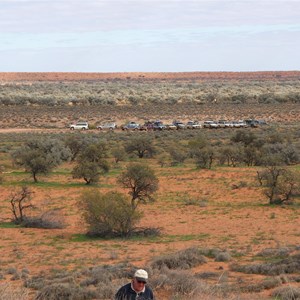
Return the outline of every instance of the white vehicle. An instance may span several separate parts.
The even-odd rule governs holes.
[[[204,121],[203,126],[205,128],[211,128],[209,129],[215,128],[213,129],[219,128],[219,126],[217,122],[215,121]]]
[[[201,128],[201,124],[198,123],[200,122],[194,121],[188,121],[186,125],[186,128],[189,129],[199,129]]]
[[[133,121],[129,123],[126,123],[128,124],[122,126],[121,128],[123,131],[134,130],[138,130],[140,129],[140,125],[137,123]]]
[[[101,131],[102,130],[110,130],[112,131],[116,129],[117,127],[116,123],[112,123],[114,122],[110,123],[105,123],[101,125],[97,126],[97,129]]]
[[[240,128],[244,128],[248,127],[247,123],[243,120],[239,120],[238,123],[240,126]]]
[[[76,124],[71,124],[70,127],[71,130],[87,130],[89,129],[88,122],[83,121],[79,121],[81,122],[77,122]]]

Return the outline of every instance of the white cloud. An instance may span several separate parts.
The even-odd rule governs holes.
[[[174,70],[201,69],[201,64],[194,64],[201,57],[208,57],[206,69],[220,70],[230,67],[230,60],[236,62],[236,57],[244,57],[241,53],[247,54],[247,61],[251,62],[254,69],[260,69],[263,59],[255,59],[254,55],[266,50],[271,66],[272,56],[274,67],[278,63],[289,65],[287,61],[294,61],[295,69],[300,69],[297,54],[300,50],[300,1],[282,0],[201,0],[195,1],[179,0],[23,0],[0,0],[0,48],[1,54],[0,71],[22,68],[25,72],[30,70],[26,68],[44,71],[54,68],[58,70],[63,67],[67,71],[77,67],[77,71],[95,68],[99,71],[105,71],[100,68],[115,70],[133,70],[135,66],[139,66],[141,71],[150,71],[159,61],[158,67],[163,71],[173,66]],[[241,69],[248,63],[238,59]],[[286,50],[287,55],[276,55]],[[249,52],[249,48],[256,49],[253,54]],[[29,61],[25,63],[19,59],[21,57]],[[229,64],[221,63],[223,57]],[[293,45],[293,49],[288,49],[286,45]],[[238,64],[231,64],[233,66],[238,70]],[[235,58],[227,53],[235,53]],[[170,63],[170,56],[175,59]],[[83,53],[87,54],[83,61]],[[215,65],[220,63],[220,69]],[[120,62],[120,58],[127,62]],[[12,65],[7,64],[8,59]],[[48,66],[47,61],[52,61]],[[281,61],[277,62],[279,56]]]

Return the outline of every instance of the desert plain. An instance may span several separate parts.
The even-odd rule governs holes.
[[[83,180],[73,178],[72,172],[75,162],[64,162],[45,175],[40,175],[38,183],[34,183],[29,171],[13,163],[10,153],[32,138],[64,137],[68,136],[89,137],[120,145],[137,136],[150,136],[161,148],[169,142],[185,145],[191,140],[204,135],[216,146],[235,135],[238,130],[245,130],[261,138],[273,135],[290,136],[299,152],[300,107],[299,94],[300,72],[264,72],[260,73],[174,73],[170,74],[134,73],[115,74],[13,73],[0,73],[2,93],[0,112],[0,168],[2,181],[0,185],[0,228],[1,232],[0,249],[0,299],[46,299],[37,296],[39,292],[50,286],[61,284],[70,288],[86,288],[100,293],[82,296],[82,299],[111,299],[111,294],[101,294],[100,276],[94,283],[86,283],[91,273],[98,267],[102,273],[110,267],[119,266],[128,271],[128,277],[112,278],[111,292],[130,279],[129,270],[136,267],[149,269],[150,281],[158,300],[171,299],[299,299],[300,266],[299,193],[291,205],[270,205],[257,181],[257,173],[261,166],[215,164],[210,168],[197,168],[191,158],[177,164],[160,164],[159,155],[143,158],[131,156],[117,164],[109,157],[111,167],[108,173],[100,177],[99,182],[91,186],[85,184]],[[87,226],[82,218],[78,200],[81,194],[89,190],[96,189],[104,193],[112,190],[127,194],[127,190],[117,184],[117,179],[129,163],[142,163],[152,167],[159,181],[159,185],[154,202],[140,205],[138,209],[144,214],[138,226],[142,228],[157,228],[160,234],[153,236],[134,236],[127,238],[92,238],[86,236]],[[197,131],[174,132],[98,132],[95,127],[102,122],[113,121],[120,125],[132,120],[142,123],[146,121],[159,119],[169,123],[176,119],[184,121],[193,120],[245,119],[254,118],[267,121],[267,125],[256,128],[210,130],[202,128]],[[28,98],[28,89],[36,84],[39,94],[45,87],[59,89],[60,85],[71,88],[76,84],[95,87],[99,83],[111,86],[115,83],[124,91],[111,103],[94,103],[103,99],[85,102],[82,95],[74,102],[67,93],[67,99],[62,106],[59,101],[51,105],[41,104]],[[29,217],[45,213],[50,210],[57,212],[56,218],[63,220],[65,227],[58,229],[27,228],[14,224],[9,199],[25,184],[32,192],[31,202],[35,208],[27,210]],[[152,263],[160,258],[173,257],[188,250],[199,251],[205,260],[190,266],[178,264],[178,269],[156,271]],[[88,120],[92,126],[90,130],[83,132],[70,132],[68,125],[77,120]],[[165,101],[162,96],[174,87],[181,90],[183,96],[174,99],[174,95]],[[50,299],[81,299],[70,292]],[[247,84],[258,87],[259,92],[251,94],[247,88]],[[143,101],[140,96],[139,86],[146,90],[147,100]],[[248,271],[238,266],[254,266],[263,271]],[[11,102],[5,104],[4,96],[8,89]],[[299,162],[288,167],[299,173]],[[274,297],[274,290],[284,288],[285,292]],[[157,94],[155,99],[149,96],[151,86]],[[22,88],[27,89],[25,101],[22,97]],[[190,285],[182,284],[181,278],[190,281]],[[290,273],[284,266],[294,265]],[[206,89],[211,89],[209,97],[205,97]],[[178,291],[171,281],[172,277],[177,283]],[[222,98],[224,86],[228,94]],[[138,98],[124,97],[128,93]],[[189,89],[193,89],[193,95],[188,94]],[[268,93],[275,97],[267,97]]]

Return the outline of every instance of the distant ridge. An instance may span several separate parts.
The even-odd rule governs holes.
[[[197,80],[201,81],[210,80],[300,80],[300,71],[263,71],[259,72],[148,72],[108,73],[64,72],[0,72],[0,82],[17,82],[28,81],[32,82],[39,81],[86,81],[109,80],[186,80]]]

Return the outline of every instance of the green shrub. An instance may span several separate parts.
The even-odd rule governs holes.
[[[79,202],[79,205],[82,211],[83,217],[89,228],[88,233],[89,235],[102,237],[115,236],[128,236],[133,230],[141,217],[141,213],[133,210],[129,198],[122,194],[115,192],[110,192],[103,194],[96,190],[84,192]]]

